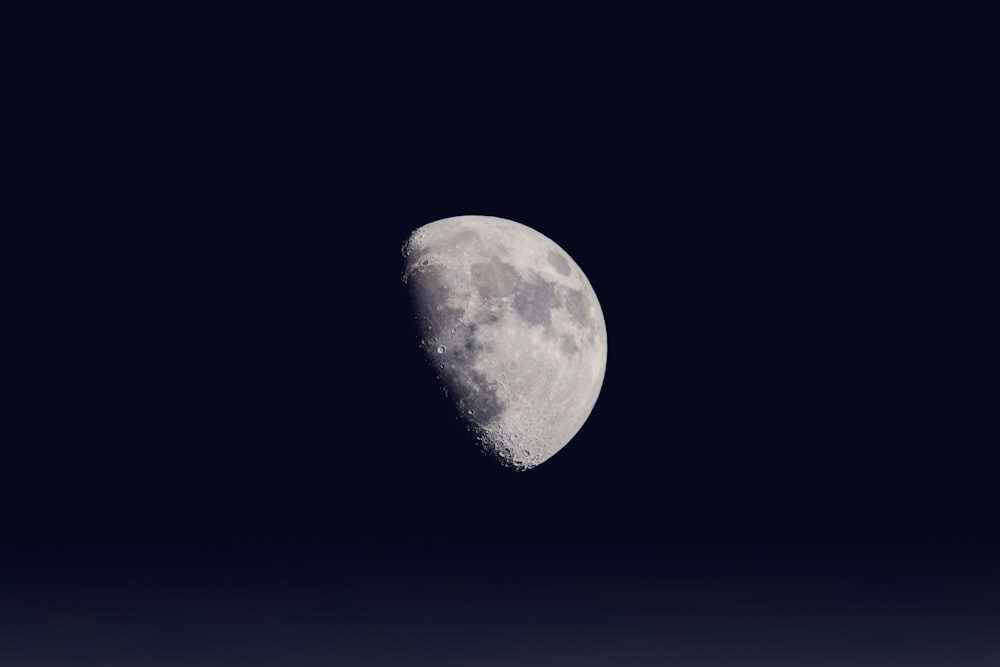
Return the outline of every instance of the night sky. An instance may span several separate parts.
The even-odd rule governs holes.
[[[741,17],[610,21],[598,16],[505,23],[469,14],[477,29],[446,31],[448,39],[408,28],[406,17],[360,25],[325,17],[246,29],[241,20],[199,22],[165,36],[134,29],[38,67],[56,75],[39,112],[43,181],[33,219],[41,238],[39,257],[17,282],[28,308],[14,416],[0,473],[0,667],[436,666],[451,667],[1000,665],[1000,539],[995,471],[974,421],[985,404],[956,374],[965,362],[953,340],[962,303],[945,286],[941,222],[922,206],[914,173],[926,147],[906,94],[907,75],[877,30],[848,41],[803,30],[778,30],[785,40],[747,38]],[[502,468],[475,449],[421,356],[401,274],[401,245],[411,230],[441,217],[492,214],[528,225],[557,242],[584,269],[605,311],[609,352],[604,387],[590,418],[568,446],[539,468],[521,473]]]

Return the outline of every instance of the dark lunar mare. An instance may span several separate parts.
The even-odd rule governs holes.
[[[565,257],[554,251],[549,251],[547,255],[547,259],[549,263],[556,271],[565,276],[571,275],[571,268]]]
[[[583,290],[565,289],[562,294],[566,309],[574,320],[589,331],[592,339],[596,339],[598,332],[597,323],[591,318],[589,310],[589,299],[587,294]]]
[[[559,305],[557,300],[555,284],[539,279],[538,283],[529,283],[521,281],[514,293],[513,303],[515,310],[524,321],[532,325],[542,325],[547,331],[551,329],[551,311]]]

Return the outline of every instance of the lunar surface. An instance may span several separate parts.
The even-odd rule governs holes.
[[[572,439],[590,415],[603,383],[607,353],[607,336],[602,310],[592,286],[579,266],[553,241],[527,226],[502,218],[483,216],[457,216],[436,221],[414,230],[403,247],[404,267],[402,279],[409,289],[418,325],[421,346],[458,413],[481,446],[501,463],[519,470],[531,469],[550,458]]]

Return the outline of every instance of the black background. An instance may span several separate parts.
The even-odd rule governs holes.
[[[406,18],[200,19],[163,34],[149,21],[32,64],[54,76],[45,97],[35,98],[37,147],[25,168],[40,177],[30,224],[42,241],[18,285],[28,307],[17,432],[6,456],[0,586],[0,665],[187,665],[992,664],[998,656],[996,497],[986,445],[966,416],[979,410],[954,372],[963,362],[951,339],[962,304],[941,279],[953,259],[920,173],[932,147],[915,53],[888,47],[891,22],[845,32],[810,17],[784,17],[767,32],[737,16],[615,19],[598,15],[505,21],[500,12],[454,16],[429,33]],[[609,347],[606,383],[590,418],[571,444],[545,465],[523,474],[500,468],[473,447],[421,359],[401,275],[401,246],[410,231],[435,219],[462,214],[497,215],[531,226],[560,244],[586,272],[604,308]]]

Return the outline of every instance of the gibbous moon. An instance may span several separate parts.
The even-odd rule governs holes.
[[[404,267],[402,279],[409,289],[421,338],[420,345],[460,415],[483,449],[505,465],[525,471],[549,459],[574,437],[590,414],[602,386],[607,358],[607,336],[602,310],[592,286],[579,266],[554,241],[524,225],[498,217],[468,215],[441,219],[414,230],[403,247]]]

